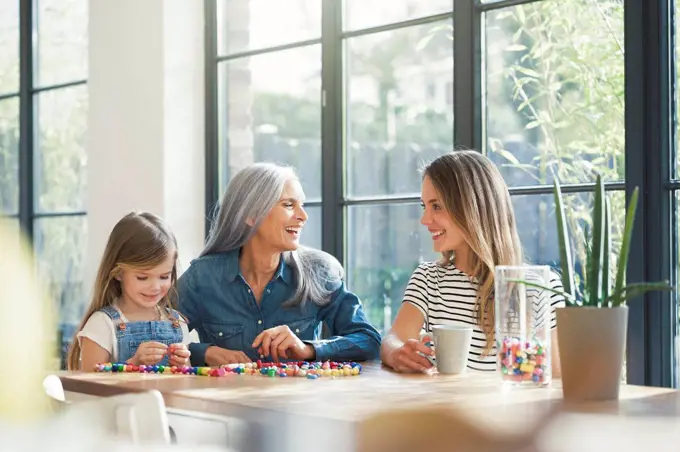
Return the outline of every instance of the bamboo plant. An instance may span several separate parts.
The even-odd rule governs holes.
[[[592,234],[586,238],[586,251],[584,273],[586,277],[582,292],[577,289],[573,258],[570,243],[562,193],[559,181],[555,178],[554,187],[554,194],[556,209],[557,230],[561,267],[563,291],[526,281],[516,281],[531,286],[538,287],[563,296],[568,306],[606,308],[624,306],[628,300],[638,297],[649,291],[672,290],[672,286],[666,282],[645,282],[626,284],[625,279],[632,232],[639,194],[639,189],[635,187],[626,212],[625,222],[615,279],[612,288],[611,272],[611,217],[609,200],[605,195],[604,182],[599,174],[596,183],[592,222]]]

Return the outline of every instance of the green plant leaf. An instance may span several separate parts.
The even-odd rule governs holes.
[[[520,279],[515,279],[511,278],[506,281],[525,285],[530,287],[534,287],[538,288],[543,289],[552,293],[560,295],[564,297],[565,301],[573,305],[580,305],[577,299],[572,295],[564,291],[559,290],[540,284]]]
[[[526,18],[523,5],[516,8],[516,16],[519,23],[523,24],[526,22]]]
[[[558,178],[554,178],[554,194],[556,210],[557,230],[560,258],[560,262],[563,288],[566,293],[575,298],[574,270],[568,234],[568,230],[564,208],[563,198]]]
[[[612,307],[622,306],[628,300],[630,300],[642,295],[647,292],[654,291],[668,291],[673,290],[673,286],[666,282],[644,283],[632,283],[626,286],[620,291],[613,293],[608,300],[611,302]]]
[[[610,265],[611,253],[611,220],[610,203],[609,199],[605,196],[604,201],[605,205],[604,232],[603,257],[602,278],[602,296],[601,298],[604,302],[609,296],[611,285]]]
[[[432,40],[435,34],[431,32],[419,40],[416,44],[415,48],[416,52],[420,52],[424,50],[429,44]]]
[[[639,193],[639,188],[636,186],[631,197],[627,211],[619,256],[617,272],[614,289],[614,293],[621,293],[623,290],[626,273],[628,257],[631,239],[632,231],[634,223]]]
[[[536,78],[540,78],[540,74],[534,70],[529,68],[526,68],[522,66],[517,66],[516,68],[518,72],[522,73],[528,76]]]
[[[514,155],[510,152],[506,150],[501,148],[501,149],[496,150],[496,154],[497,153],[514,165],[520,165],[520,163]]]
[[[592,249],[592,244],[590,238],[590,233],[588,229],[583,232],[584,236],[584,251],[585,255],[582,269],[583,277],[583,291],[582,296],[584,305],[590,305],[590,293],[588,289],[589,273],[589,269],[591,265]]]
[[[600,307],[602,300],[602,280],[604,241],[604,230],[605,216],[604,199],[605,195],[604,191],[604,187],[601,176],[598,174],[595,191],[595,199],[593,211],[593,228],[592,245],[588,283],[588,290],[591,304],[596,304]]]

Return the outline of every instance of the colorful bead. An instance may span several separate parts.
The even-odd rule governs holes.
[[[536,343],[520,341],[518,338],[506,338],[498,342],[498,360],[502,377],[505,380],[516,382],[528,381],[543,385],[549,381],[549,375],[545,375],[549,361],[545,358],[546,350],[544,345],[540,343]]]
[[[292,362],[284,364],[280,363],[268,363],[260,361],[256,363],[245,363],[224,365],[216,368],[207,367],[174,366],[154,365],[134,365],[126,363],[99,363],[94,366],[95,372],[136,373],[150,373],[220,377],[230,375],[259,375],[271,377],[301,377],[311,379],[317,379],[323,376],[335,377],[354,376],[359,375],[362,371],[361,365],[354,362],[349,363],[335,362]],[[529,374],[531,378],[541,378],[542,373],[540,367],[536,364],[533,372]]]

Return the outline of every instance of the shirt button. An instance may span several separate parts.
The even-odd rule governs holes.
[[[301,330],[297,329],[296,328],[295,333],[299,333],[300,331]]]
[[[220,332],[219,331],[218,336],[222,337],[224,335],[222,334],[224,333]]]
[[[266,292],[267,293],[269,294],[270,293],[270,289],[267,289]]]
[[[260,356],[261,359],[265,357],[262,353]]]
[[[248,289],[248,293],[252,293],[251,289]]]
[[[258,325],[261,325],[262,324],[262,320],[258,320]]]

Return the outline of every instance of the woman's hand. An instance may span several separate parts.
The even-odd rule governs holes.
[[[315,356],[315,351],[312,346],[303,342],[297,337],[287,325],[283,325],[265,330],[256,337],[252,345],[253,348],[257,348],[260,355],[270,356],[274,362],[278,362],[281,358],[285,359],[304,360],[312,360]]]
[[[418,339],[409,339],[403,343],[393,336],[386,339],[386,341],[393,341],[393,345],[391,350],[388,364],[396,371],[401,372],[425,372],[434,366],[432,362],[425,357],[421,355],[421,353],[427,356],[434,356],[434,351]]]
[[[227,364],[249,363],[251,361],[244,352],[225,349],[217,346],[211,346],[207,348],[205,355],[205,361],[208,366],[216,367]]]
[[[399,372],[424,372],[434,366],[425,356],[434,356],[434,351],[419,340],[420,332],[424,324],[424,317],[420,309],[410,303],[401,303],[400,309],[389,333],[382,341],[381,350],[381,356],[383,363]]]
[[[167,345],[153,341],[149,341],[147,342],[143,342],[138,348],[135,354],[128,362],[135,365],[154,365],[161,361],[167,352]]]
[[[186,345],[181,343],[171,344],[168,348],[168,352],[169,364],[172,366],[176,366],[180,367],[185,366],[189,366],[190,364],[189,358],[191,354]]]

